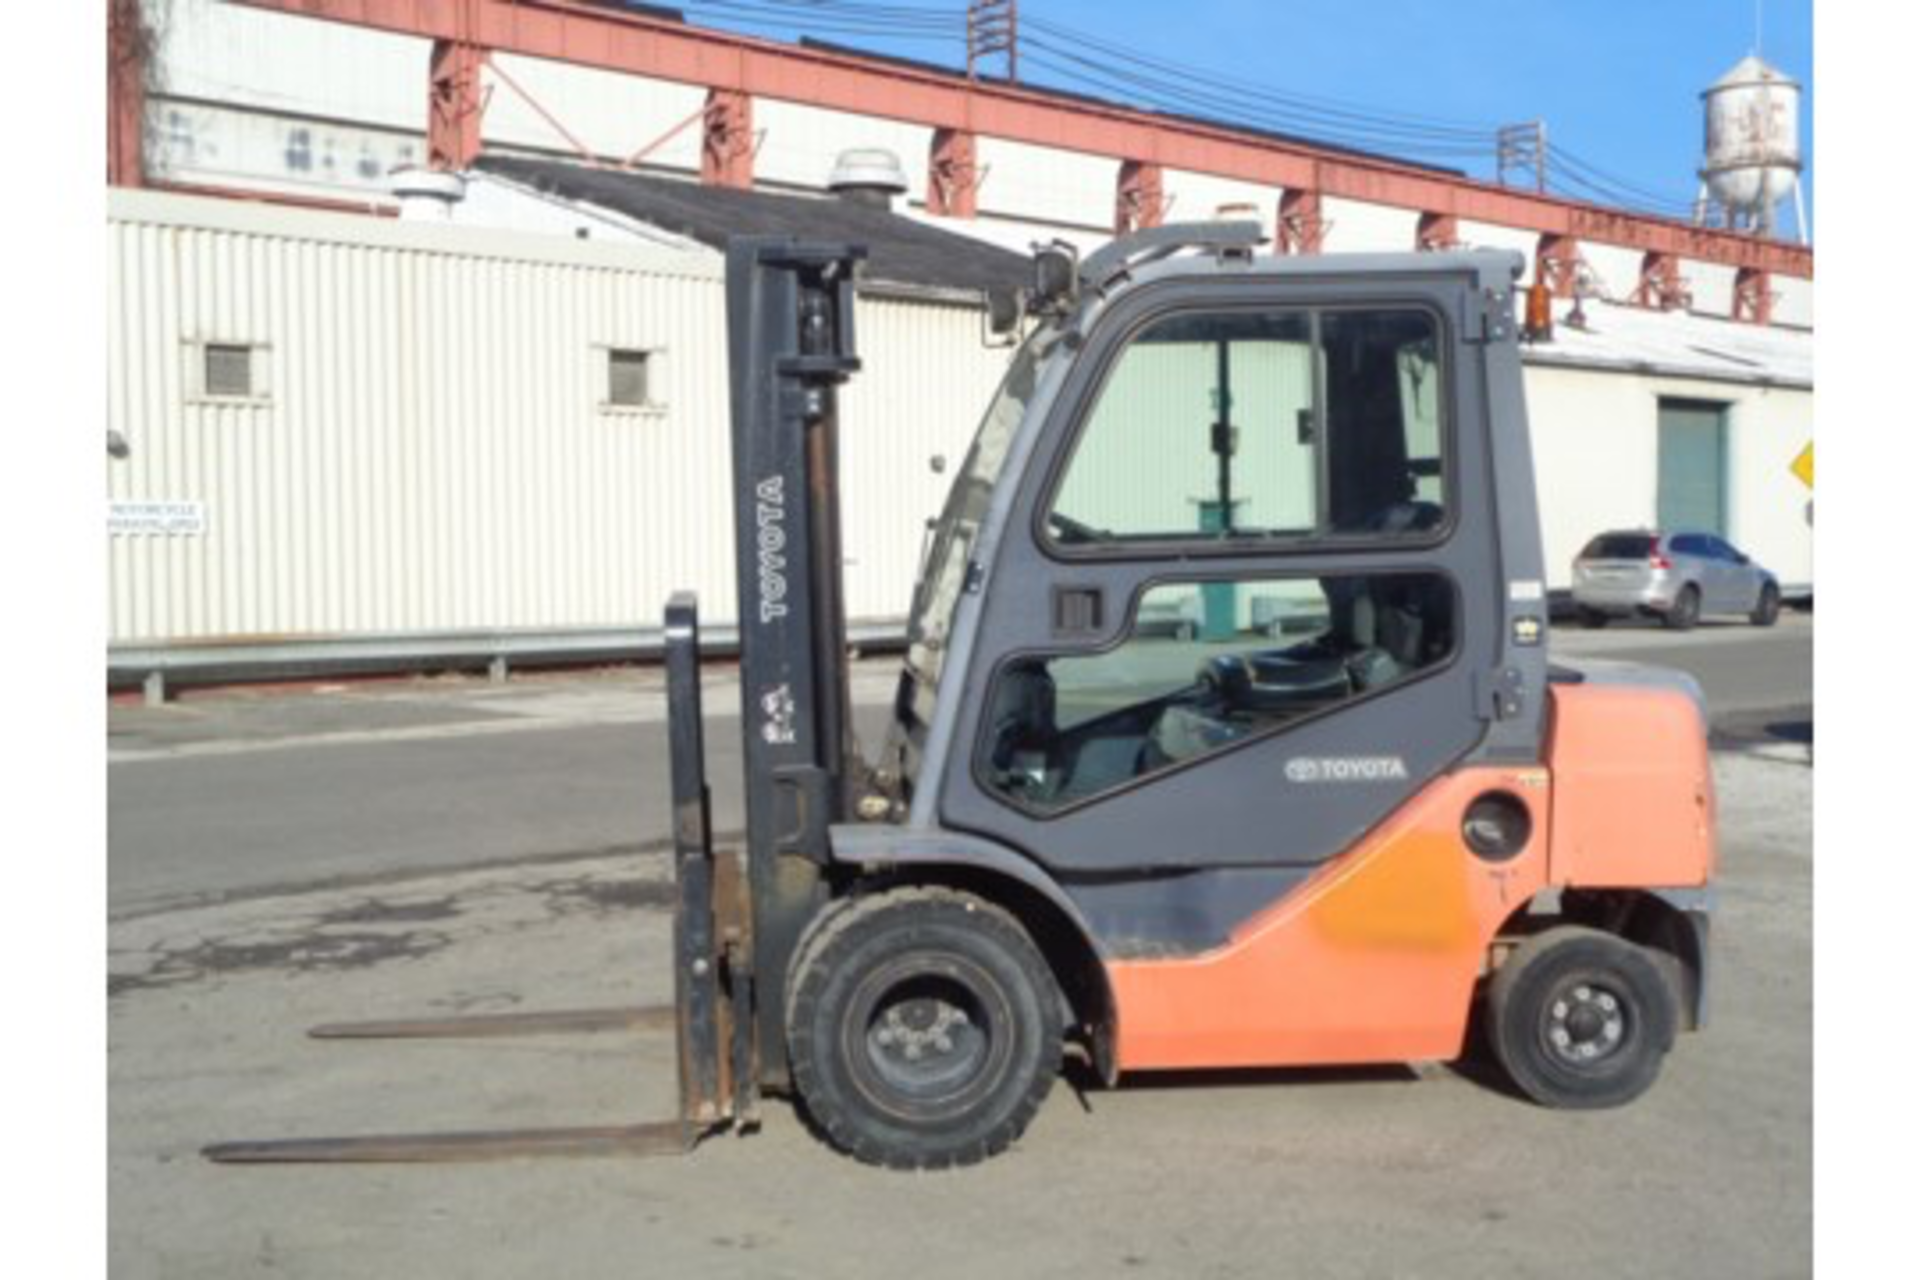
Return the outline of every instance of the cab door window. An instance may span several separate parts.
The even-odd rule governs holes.
[[[1023,656],[1004,666],[997,677],[979,762],[983,782],[1003,797],[1042,814],[1056,811],[1417,678],[1449,660],[1456,646],[1455,599],[1449,580],[1435,571],[1269,579],[1182,581],[1159,584],[1144,592],[1125,640],[1105,651]]]
[[[1403,537],[1436,528],[1445,514],[1445,399],[1435,316],[1421,309],[1181,313],[1153,322],[1133,337],[1109,370],[1048,507],[1045,537],[1056,550],[1119,553],[1143,543],[1215,545],[1338,536]]]

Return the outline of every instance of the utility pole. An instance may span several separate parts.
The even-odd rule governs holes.
[[[978,80],[981,64],[992,55],[1004,53],[1006,60],[1006,79],[1018,83],[1018,0],[969,0],[968,12],[967,63],[969,80]]]
[[[1548,153],[1547,132],[1544,121],[1536,121],[1500,127],[1496,132],[1498,180],[1503,185],[1511,185],[1508,180],[1510,171],[1531,172],[1537,193],[1547,194]]]

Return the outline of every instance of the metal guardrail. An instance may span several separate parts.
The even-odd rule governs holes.
[[[487,671],[495,680],[504,679],[511,668],[664,660],[667,650],[665,627],[536,630],[532,629],[335,636],[237,638],[142,644],[109,644],[106,654],[109,690],[145,689],[148,702],[163,701],[172,686],[354,675],[405,674],[439,671]],[[863,649],[895,649],[905,644],[905,622],[880,620],[849,625],[848,644]],[[708,657],[734,657],[738,651],[738,627],[726,624],[703,628],[702,649]]]

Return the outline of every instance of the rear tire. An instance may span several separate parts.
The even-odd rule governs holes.
[[[875,894],[838,913],[811,940],[791,981],[786,1023],[794,1082],[811,1115],[833,1144],[863,1162],[901,1169],[931,1169],[973,1164],[1004,1149],[1020,1136],[1045,1099],[1060,1069],[1063,1037],[1062,998],[1047,964],[1020,924],[1009,913],[974,895],[938,887],[912,887]]]
[[[1516,1086],[1539,1105],[1563,1109],[1599,1109],[1621,1106],[1641,1096],[1655,1082],[1679,1022],[1678,1000],[1672,985],[1645,949],[1614,936],[1587,928],[1559,927],[1529,939],[1496,971],[1488,993],[1489,1028],[1496,1056]]]
[[[1748,618],[1755,627],[1772,627],[1778,619],[1781,606],[1779,590],[1774,584],[1768,583],[1763,586],[1754,610]]]
[[[1672,606],[1663,617],[1665,628],[1676,631],[1686,631],[1692,629],[1699,619],[1700,611],[1700,594],[1697,587],[1690,585],[1684,587]]]

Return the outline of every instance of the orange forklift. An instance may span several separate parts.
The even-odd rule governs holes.
[[[888,730],[870,758],[855,741],[849,691],[837,485],[837,387],[858,371],[852,317],[860,248],[755,238],[730,247],[728,276],[747,831],[743,850],[715,850],[707,817],[696,602],[676,595],[667,617],[677,902],[674,1008],[331,1026],[330,1036],[464,1035],[672,1024],[679,1038],[681,1117],[664,1125],[228,1143],[207,1152],[230,1161],[385,1160],[686,1148],[711,1131],[755,1124],[762,1090],[795,1095],[830,1141],[863,1161],[906,1169],[978,1162],[1015,1142],[1074,1052],[1104,1081],[1159,1070],[1421,1062],[1461,1057],[1479,1009],[1494,1053],[1521,1092],[1548,1107],[1627,1104],[1651,1086],[1677,1033],[1702,1023],[1716,843],[1702,697],[1684,675],[1629,667],[1564,668],[1548,662],[1547,601],[1515,316],[1519,256],[1493,252],[1287,257],[1260,254],[1256,224],[1160,226],[1079,259],[1063,245],[1036,251],[1031,286],[990,306],[995,331],[1024,336],[927,540]]]

